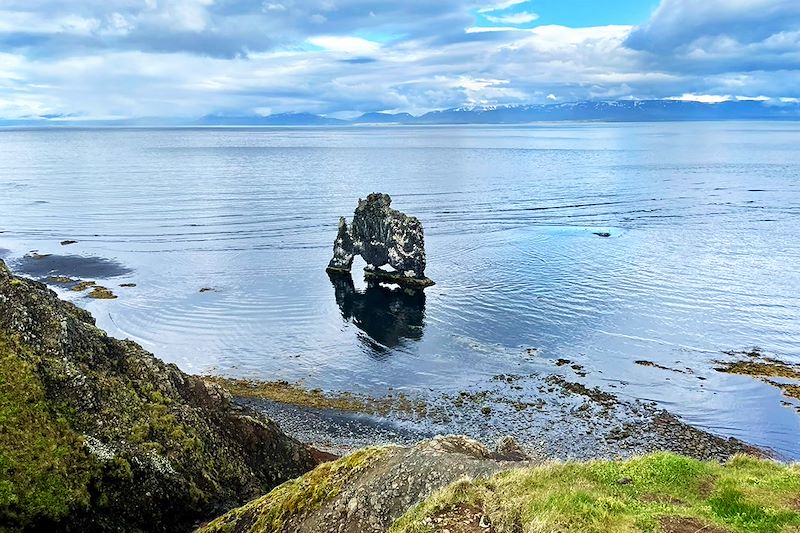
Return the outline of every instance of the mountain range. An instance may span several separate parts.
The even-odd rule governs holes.
[[[234,115],[216,114],[204,116],[198,119],[158,118],[87,120],[66,116],[47,116],[5,120],[0,119],[0,126],[257,126],[340,126],[374,124],[444,125],[449,124],[521,124],[537,122],[580,121],[615,122],[753,120],[800,120],[800,102],[781,102],[750,100],[733,100],[717,103],[675,100],[618,100],[526,105],[462,107],[433,111],[417,116],[406,113],[390,113],[376,112],[366,113],[351,120],[346,120],[308,113],[284,113],[265,116],[257,115]]]

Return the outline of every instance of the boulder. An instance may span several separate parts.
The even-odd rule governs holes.
[[[395,446],[365,448],[334,462],[324,464],[300,478],[284,485],[268,494],[226,514],[201,529],[196,533],[384,533],[402,515],[440,489],[461,479],[486,479],[500,472],[538,464],[540,459],[509,460],[467,436],[439,436],[410,448]]]

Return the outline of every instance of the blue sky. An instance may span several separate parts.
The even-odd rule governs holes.
[[[524,14],[537,16],[532,22],[517,25],[521,27],[533,27],[537,25],[547,25],[552,24],[577,27],[612,25],[635,25],[647,20],[658,5],[658,0],[621,0],[602,2],[595,0],[537,0],[528,2],[521,2],[501,11],[504,16]],[[497,24],[481,16],[480,7],[475,11],[479,16],[475,25],[486,26]]]
[[[23,0],[1,0],[0,5],[0,118],[54,115],[70,118],[96,118],[158,116],[191,117],[207,114],[265,114],[302,111],[345,117],[368,111],[402,111],[414,113],[465,105],[496,105],[584,100],[675,98],[715,101],[738,98],[760,98],[776,105],[800,99],[800,0],[406,0],[402,2],[359,0]]]

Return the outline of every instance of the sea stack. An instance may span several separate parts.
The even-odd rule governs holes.
[[[334,254],[326,270],[332,274],[350,274],[354,256],[359,255],[366,261],[365,278],[373,280],[387,282],[409,287],[429,287],[435,283],[425,276],[426,258],[424,246],[424,236],[422,224],[416,217],[409,216],[390,207],[392,201],[389,195],[380,193],[372,193],[364,200],[360,199],[354,214],[352,222],[349,227],[344,217],[340,218],[337,236],[333,246]],[[384,271],[379,268],[387,264],[395,271]]]

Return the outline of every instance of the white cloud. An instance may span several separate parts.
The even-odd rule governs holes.
[[[465,32],[468,34],[486,33],[499,32],[520,31],[524,31],[519,28],[511,26],[504,27],[494,26],[474,26],[466,28]]]
[[[538,14],[529,12],[519,12],[519,13],[497,16],[487,15],[485,18],[491,22],[502,24],[526,24],[538,20],[539,16]]]
[[[800,69],[800,2],[795,0],[690,0],[662,0],[652,17],[633,31],[625,44],[630,48],[650,54],[653,61],[657,61],[669,69],[696,72],[702,70],[708,73],[765,70],[774,71]]]
[[[72,14],[47,18],[35,12],[0,10],[0,32],[14,32],[23,29],[32,33],[59,33],[75,35],[88,35],[100,29],[101,23],[98,19],[91,17],[84,17]]]
[[[379,43],[357,37],[341,36],[318,36],[307,39],[311,44],[330,51],[347,53],[352,54],[368,54],[377,51],[380,47]]]
[[[527,3],[530,0],[506,0],[478,9],[478,13],[487,13],[495,11],[501,11],[519,5]]]
[[[345,116],[361,111],[384,110],[419,112],[446,107],[581,100],[591,98],[671,98],[705,101],[770,98],[773,103],[800,98],[800,18],[794,16],[800,2],[783,0],[707,0],[701,4],[684,0],[665,0],[650,20],[640,26],[607,26],[580,28],[552,25],[517,28],[531,14],[522,1],[502,2],[478,9],[492,27],[474,27],[476,2],[413,0],[401,3],[358,0],[266,0],[259,2],[196,0],[112,0],[76,2],[57,0],[4,0],[0,18],[0,117],[58,113],[88,116],[194,116],[218,112],[231,113],[305,111]]]
[[[710,104],[726,102],[732,100],[732,96],[727,95],[697,94],[689,93],[684,93],[684,95],[665,98],[669,100],[691,102],[697,102]]]
[[[266,11],[285,11],[288,9],[287,8],[284,4],[280,3],[271,3],[265,2],[263,5],[263,9]]]

